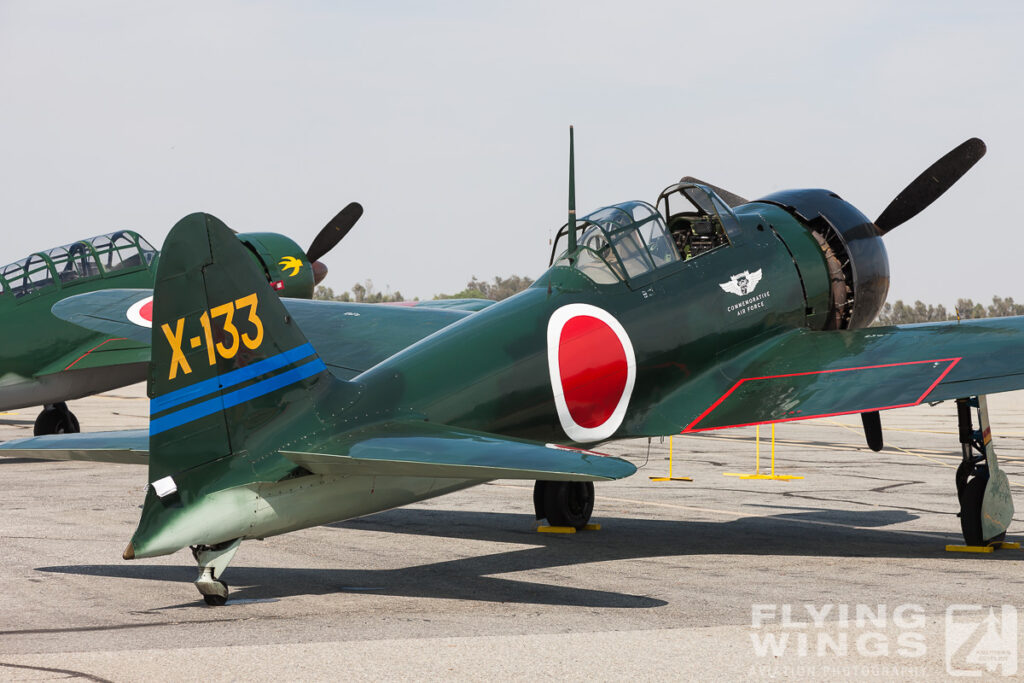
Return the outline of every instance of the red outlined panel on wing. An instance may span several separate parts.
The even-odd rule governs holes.
[[[938,383],[942,381],[961,358],[957,357],[795,373],[745,378],[738,381],[699,416],[683,429],[683,433],[874,411],[913,406],[921,403]]]

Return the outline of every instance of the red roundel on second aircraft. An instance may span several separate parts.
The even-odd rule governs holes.
[[[141,307],[139,311],[139,315],[144,319],[152,323],[152,312],[153,302],[151,298],[150,300]]]
[[[567,321],[562,328],[558,348],[558,368],[567,408],[573,420],[580,426],[588,429],[601,426],[610,418],[621,398],[626,387],[628,372],[627,356],[619,337],[609,325],[600,319],[586,315],[578,315]]]

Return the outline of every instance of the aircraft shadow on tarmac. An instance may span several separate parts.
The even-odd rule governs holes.
[[[483,513],[476,511],[397,509],[365,518],[329,525],[334,528],[527,545],[501,552],[388,570],[284,568],[232,566],[225,577],[232,585],[232,600],[262,600],[297,595],[319,595],[348,592],[398,596],[582,607],[649,608],[667,605],[666,601],[642,595],[505,578],[503,574],[610,561],[714,555],[861,557],[921,559],[945,557],[944,543],[956,541],[954,533],[894,532],[879,528],[917,518],[902,510],[839,511],[807,510],[769,516],[748,517],[723,522],[683,521],[601,517],[602,530],[565,536],[534,533],[530,516],[517,513]],[[40,567],[37,571],[186,583],[195,578],[193,566],[126,564]],[[436,544],[438,555],[446,553],[443,542]],[[628,573],[623,575],[624,585],[629,585]],[[194,606],[192,602],[167,608]]]

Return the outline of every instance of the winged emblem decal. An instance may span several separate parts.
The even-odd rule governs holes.
[[[292,268],[292,273],[289,273],[289,277],[293,277],[297,275],[302,266],[302,261],[295,257],[289,256],[284,256],[278,264],[281,267],[282,271],[287,271]]]
[[[718,284],[725,291],[740,296],[744,296],[753,292],[762,277],[762,270],[759,269],[753,272],[745,271],[732,275],[729,281]]]

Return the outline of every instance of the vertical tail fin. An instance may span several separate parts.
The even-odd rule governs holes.
[[[183,218],[169,233],[162,251],[155,283],[149,392],[151,400],[150,447],[150,482],[246,449],[248,439],[268,421],[309,408],[319,390],[327,389],[333,382],[324,365],[234,234],[218,218],[200,212]]]
[[[215,217],[200,213],[185,217],[170,231],[161,254],[155,281],[149,390],[151,401],[149,487],[137,529],[123,556],[127,559],[165,554],[189,545],[216,544],[243,536],[253,514],[251,496],[216,495],[258,482],[277,481],[293,471],[295,466],[276,451],[285,443],[301,443],[331,427],[320,415],[339,407],[334,400],[346,396],[351,385],[334,380],[269,285],[264,274],[232,232]]]

